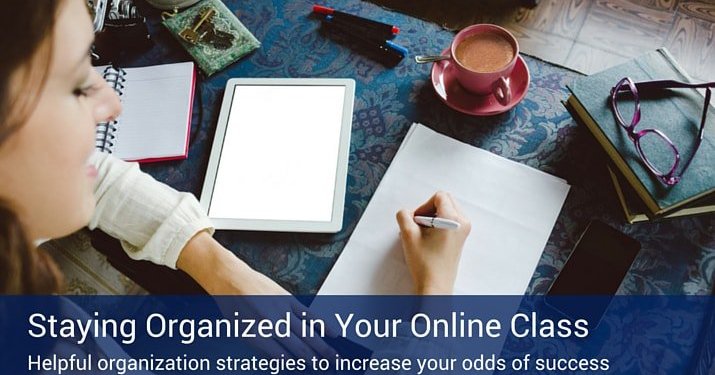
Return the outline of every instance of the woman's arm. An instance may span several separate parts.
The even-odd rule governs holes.
[[[218,242],[205,230],[192,237],[181,252],[175,266],[188,274],[210,294],[215,295],[228,295],[232,294],[251,295],[286,295],[288,292],[266,276],[254,270]]]
[[[212,238],[213,228],[192,194],[179,192],[142,172],[136,163],[128,163],[115,158],[110,155],[97,153],[93,157],[93,161],[99,172],[95,188],[97,203],[94,215],[89,224],[90,229],[99,228],[121,241],[123,247],[131,258],[148,260],[158,264],[185,271],[211,294],[287,294],[285,290],[268,278],[254,270]]]

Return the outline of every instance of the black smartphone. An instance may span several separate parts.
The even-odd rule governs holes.
[[[602,222],[594,220],[588,226],[579,239],[561,271],[547,293],[546,303],[566,315],[573,318],[587,318],[593,326],[597,325],[611,298],[615,294],[641,247],[639,242]],[[587,303],[575,303],[573,299],[558,296],[601,296],[597,298],[589,298]]]

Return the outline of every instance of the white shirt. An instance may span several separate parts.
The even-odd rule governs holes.
[[[185,244],[198,232],[206,230],[212,234],[214,230],[208,218],[202,211],[197,200],[192,194],[179,192],[140,170],[137,163],[125,162],[105,153],[96,152],[92,157],[92,162],[99,171],[95,186],[96,209],[89,225],[90,229],[98,228],[121,241],[122,246],[131,258],[146,260],[175,269],[178,257]]]

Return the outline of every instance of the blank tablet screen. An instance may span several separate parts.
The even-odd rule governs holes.
[[[208,213],[211,218],[331,222],[334,199],[341,127],[346,86],[287,86],[235,85],[212,196]]]

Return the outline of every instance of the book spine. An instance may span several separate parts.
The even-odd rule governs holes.
[[[100,122],[97,126],[95,141],[95,146],[99,151],[112,154],[115,148],[118,128],[118,119],[113,119],[112,121]],[[120,98],[124,95],[124,84],[126,81],[126,71],[120,68],[109,66],[103,71],[103,77]]]
[[[648,219],[645,215],[641,215],[635,214],[631,211],[626,201],[626,199],[619,182],[617,177],[610,167],[607,167],[608,172],[610,177],[619,202],[621,207],[623,211],[624,217],[628,224],[632,224],[643,221],[648,221]]]
[[[660,209],[656,201],[651,197],[642,183],[633,172],[615,147],[601,130],[594,120],[585,109],[574,95],[570,95],[567,102],[571,107],[576,115],[574,118],[578,118],[586,127],[591,133],[626,179],[643,201],[651,214],[656,215]]]

